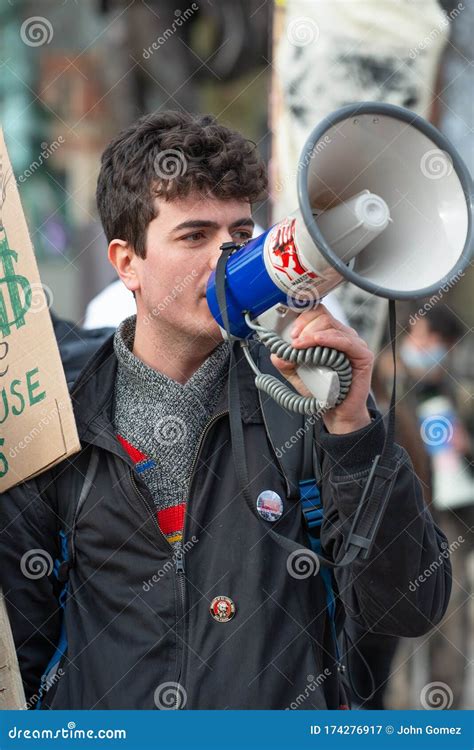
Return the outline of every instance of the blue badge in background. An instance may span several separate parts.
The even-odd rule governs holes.
[[[264,490],[258,495],[256,506],[259,514],[265,521],[274,522],[280,518],[283,512],[283,502],[280,496],[275,492],[271,490]]]

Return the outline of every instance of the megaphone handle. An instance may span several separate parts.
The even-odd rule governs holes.
[[[296,361],[296,356],[306,361],[297,367],[297,373],[310,392],[316,397],[321,404],[322,408],[327,409],[335,407],[340,395],[345,396],[345,392],[341,395],[340,375],[330,366],[314,364],[314,348],[306,350],[296,350],[291,347],[291,329],[300,312],[295,311],[283,305],[279,305],[263,313],[258,316],[258,325],[267,330],[270,335],[272,331],[289,346],[295,354],[294,361]],[[275,353],[285,359],[289,359],[287,346],[284,350],[276,348]],[[271,341],[258,332],[259,336],[263,343],[273,350]]]

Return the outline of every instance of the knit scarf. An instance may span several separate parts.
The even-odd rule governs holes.
[[[114,348],[118,361],[115,389],[114,423],[118,438],[135,463],[135,468],[149,489],[157,509],[157,517],[161,530],[172,545],[178,548],[181,543],[188,488],[193,460],[200,436],[216,405],[225,383],[228,369],[229,347],[225,340],[216,348],[184,385],[147,365],[133,354],[136,316],[132,316],[121,323],[114,336]]]

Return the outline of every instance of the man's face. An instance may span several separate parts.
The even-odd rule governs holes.
[[[221,244],[228,241],[243,242],[251,237],[254,223],[251,217],[250,203],[240,200],[220,200],[212,198],[202,198],[195,194],[186,198],[168,201],[158,200],[158,216],[148,225],[146,243],[146,259],[135,258],[135,268],[138,286],[135,291],[137,306],[137,325],[142,323],[150,328],[165,327],[179,339],[212,339],[216,346],[222,339],[220,331],[209,310],[206,299],[207,282],[219,258]]]

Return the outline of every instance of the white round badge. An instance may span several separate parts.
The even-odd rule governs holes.
[[[280,518],[283,512],[283,502],[280,496],[275,492],[271,490],[264,490],[258,495],[256,506],[259,514],[265,521],[274,522]]]

